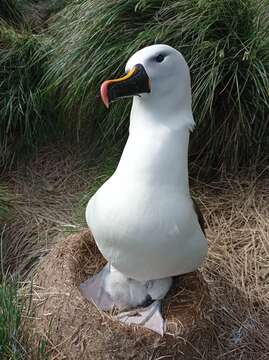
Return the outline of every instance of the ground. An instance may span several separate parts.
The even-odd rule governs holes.
[[[269,357],[269,213],[268,199],[269,177],[265,170],[258,176],[233,176],[206,183],[191,177],[192,191],[200,206],[206,222],[206,231],[209,244],[209,255],[201,271],[208,283],[213,303],[213,316],[214,340],[210,349],[196,349],[197,359],[223,359],[264,360]],[[86,227],[83,214],[85,205],[96,183],[104,181],[111,169],[106,174],[106,167],[92,166],[88,156],[73,148],[59,144],[49,148],[45,147],[33,156],[26,166],[22,164],[16,171],[10,172],[7,180],[12,190],[19,195],[12,220],[5,226],[4,245],[8,243],[5,261],[13,269],[18,269],[24,274],[29,276],[39,261],[55,243],[70,233],[80,231]]]

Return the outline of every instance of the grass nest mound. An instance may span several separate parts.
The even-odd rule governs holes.
[[[167,321],[167,332],[164,338],[140,327],[126,326],[113,319],[111,314],[98,311],[95,306],[82,297],[79,290],[80,283],[98,271],[106,263],[96,246],[90,231],[82,231],[59,242],[43,260],[39,266],[34,281],[34,294],[33,303],[34,315],[31,325],[31,332],[36,335],[33,348],[37,349],[41,338],[45,338],[48,345],[46,352],[49,359],[121,359],[155,359],[165,357],[180,359],[193,359],[196,353],[196,346],[201,352],[204,347],[208,347],[212,332],[210,317],[211,306],[208,288],[200,273],[196,272],[181,276],[175,282],[174,287],[164,302],[163,311]]]

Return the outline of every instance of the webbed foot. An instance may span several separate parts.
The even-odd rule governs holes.
[[[116,318],[121,322],[128,325],[139,325],[147,329],[149,329],[163,336],[165,331],[165,322],[162,316],[161,311],[161,305],[160,301],[156,300],[146,307],[143,307],[132,310],[118,314]]]

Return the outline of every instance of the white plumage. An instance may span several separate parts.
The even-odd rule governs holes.
[[[139,51],[131,57],[126,66],[126,72],[138,63],[143,65],[149,77],[151,85],[151,93],[134,96],[130,120],[129,137],[115,173],[96,193],[89,201],[86,212],[86,219],[100,250],[109,263],[126,277],[142,282],[174,276],[196,270],[202,262],[207,253],[207,243],[197,217],[190,194],[188,178],[188,153],[189,133],[194,124],[191,106],[191,93],[189,69],[182,55],[174,49],[166,45],[153,45]],[[154,61],[159,54],[165,54],[165,59],[160,63]]]

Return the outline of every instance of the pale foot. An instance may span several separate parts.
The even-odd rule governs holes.
[[[113,300],[109,294],[105,290],[105,281],[109,273],[109,265],[107,264],[101,271],[84,282],[80,284],[80,289],[83,296],[95,304],[98,309],[106,311],[113,309],[115,305]]]
[[[161,314],[160,307],[160,301],[170,289],[172,282],[171,278],[151,280],[144,282],[140,282],[136,280],[128,278],[111,266],[108,263],[101,271],[80,285],[82,295],[92,302],[101,310],[107,311],[116,307],[120,310],[134,308],[136,309],[121,313],[116,317],[119,321],[128,324],[140,325],[148,329],[150,329],[161,335],[164,333],[164,320]],[[149,301],[156,300],[148,306],[141,307]]]
[[[165,331],[165,322],[162,316],[161,311],[161,305],[160,301],[156,300],[151,304],[149,306],[140,308],[122,313],[118,314],[116,317],[119,321],[127,325],[138,325],[151,330],[163,336]]]

